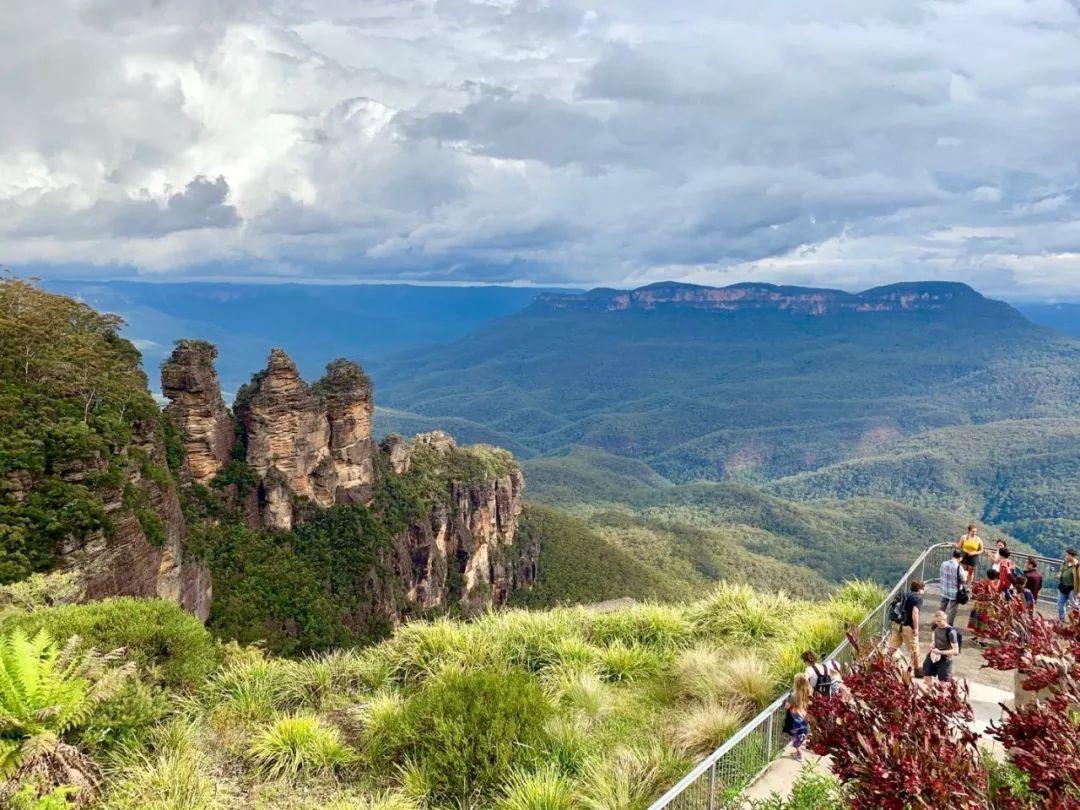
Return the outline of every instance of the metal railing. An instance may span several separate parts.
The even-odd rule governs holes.
[[[737,801],[747,787],[763,773],[788,743],[782,731],[790,691],[778,698],[701,762],[651,806],[649,810],[719,810]],[[888,606],[896,595],[906,590],[911,580],[938,583],[941,563],[951,559],[955,544],[943,543],[925,549],[884,598],[862,621],[855,632],[861,646],[879,644],[889,632]],[[1038,599],[1043,603],[1055,604],[1057,591],[1053,586],[1061,561],[1032,555],[1044,576],[1044,587]],[[850,663],[853,651],[846,637],[826,658],[843,666]],[[990,564],[988,557],[980,561],[977,572],[980,576]],[[1014,556],[1013,560],[1020,569],[1028,555]]]

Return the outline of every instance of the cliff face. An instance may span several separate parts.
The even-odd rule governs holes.
[[[370,503],[374,478],[372,458],[371,421],[373,407],[370,384],[358,365],[342,360],[331,364],[325,377],[310,388],[300,377],[296,366],[284,351],[274,349],[267,368],[240,390],[234,410],[246,437],[246,460],[259,480],[262,523],[269,528],[290,529],[295,522],[301,498],[321,508],[338,503]]]
[[[451,437],[440,431],[420,435],[410,442],[391,435],[376,449],[371,438],[373,403],[371,383],[358,364],[339,359],[330,364],[324,377],[312,385],[305,384],[287,353],[275,348],[266,367],[238,392],[234,413],[246,463],[254,477],[254,489],[242,503],[234,487],[229,495],[251,529],[289,530],[319,510],[338,504],[373,505],[376,485],[376,456],[382,454],[379,466],[390,479],[400,479],[400,492],[408,492],[408,509],[413,516],[380,553],[381,568],[394,576],[375,576],[362,587],[370,592],[375,613],[394,622],[415,608],[446,607],[454,603],[471,610],[504,603],[512,590],[534,581],[538,549],[517,543],[517,522],[522,510],[524,478],[509,453],[493,448],[459,448]],[[224,408],[213,367],[214,349],[206,344],[183,342],[162,369],[163,388],[173,403],[165,410],[181,432],[192,483],[212,483],[232,452],[233,420]]]
[[[672,282],[662,282],[631,290],[595,289],[581,295],[545,294],[538,296],[536,306],[556,310],[594,311],[656,310],[673,307],[724,312],[770,311],[819,316],[847,313],[911,312],[953,309],[973,310],[1000,317],[1018,314],[1008,305],[985,298],[967,285],[943,282],[905,283],[875,288],[859,293],[850,293],[840,290],[807,288],[755,283],[742,283],[719,288]]]
[[[162,393],[172,402],[164,408],[165,415],[177,425],[183,438],[186,458],[184,470],[191,481],[204,485],[220,472],[230,459],[235,439],[233,423],[221,395],[217,374],[213,364],[218,351],[211,345],[201,341],[179,341],[169,359],[162,365],[161,374]]]
[[[94,599],[116,596],[156,597],[175,601],[205,622],[209,614],[212,593],[210,572],[205,563],[185,553],[186,527],[175,485],[152,478],[144,471],[150,468],[143,464],[129,464],[126,479],[119,485],[103,492],[102,502],[112,524],[111,531],[97,531],[81,538],[67,538],[59,551],[59,568],[78,570],[86,598]],[[135,426],[131,444],[120,451],[129,457],[147,460],[161,470],[165,465],[164,445],[155,423],[140,420]],[[91,463],[73,465],[62,474],[65,480],[76,484],[106,467],[104,459]]]
[[[447,499],[433,501],[423,519],[414,523],[394,541],[393,568],[401,578],[407,600],[423,608],[442,607],[458,602],[468,610],[503,604],[514,589],[531,584],[535,579],[538,549],[516,543],[518,520],[523,508],[524,478],[516,464],[506,463],[502,468],[487,476],[469,481],[448,480]],[[457,447],[452,438],[440,431],[417,436],[409,445],[393,439],[383,444],[383,451],[397,457],[396,474],[405,474],[412,465],[414,454],[426,456],[420,462],[428,467],[454,464],[454,457],[471,452]],[[502,459],[509,462],[509,453]]]

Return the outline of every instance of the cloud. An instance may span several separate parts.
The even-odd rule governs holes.
[[[666,277],[717,283],[748,278],[860,288],[904,278],[959,278],[999,295],[1080,297],[1080,167],[1080,11],[1067,0],[829,0],[801,9],[784,0],[625,2],[597,6],[578,0],[312,0],[301,5],[279,0],[55,0],[13,8],[0,35],[0,261],[70,274],[81,262],[88,273],[257,276],[625,284]]]

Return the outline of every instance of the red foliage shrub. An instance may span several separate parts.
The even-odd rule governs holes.
[[[851,791],[853,810],[905,810],[909,808],[954,808],[958,810],[986,808],[986,773],[979,763],[978,736],[967,727],[973,719],[966,688],[958,683],[916,682],[879,651],[858,657],[843,679],[849,693],[826,698],[816,697],[811,707],[811,733],[808,747],[816,753],[833,757],[832,770]]]
[[[1028,611],[1020,600],[1002,600],[983,627],[980,636],[994,643],[982,653],[988,667],[1000,670],[1016,670],[1023,688],[1033,692],[1048,690],[1050,696],[1015,710],[1005,708],[1005,720],[990,726],[990,734],[1003,744],[1011,761],[1028,776],[1030,790],[1039,797],[1038,807],[1050,810],[1075,810],[1080,807],[1080,726],[1076,714],[1080,707],[1080,669],[1080,619],[1074,615],[1064,624]],[[1025,806],[1005,795],[1005,807]]]

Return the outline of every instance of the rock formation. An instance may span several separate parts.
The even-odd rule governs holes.
[[[93,599],[115,596],[157,597],[176,601],[205,622],[209,614],[211,598],[211,577],[206,563],[185,553],[186,528],[175,485],[152,480],[144,471],[145,465],[129,464],[126,480],[104,494],[102,503],[113,525],[110,532],[97,531],[79,539],[69,538],[59,552],[60,568],[77,570],[80,574],[86,598]],[[136,425],[131,444],[119,451],[130,457],[144,458],[161,469],[165,466],[164,445],[156,422],[140,421]],[[104,458],[94,463],[76,466],[64,471],[64,479],[75,484],[107,466]],[[143,520],[160,521],[160,537],[150,538]]]
[[[218,378],[213,362],[217,354],[216,348],[205,341],[178,341],[170,358],[162,364],[161,373],[162,392],[170,401],[163,411],[180,430],[186,454],[185,472],[194,483],[207,484],[230,460],[235,438],[234,424],[222,398]]]
[[[281,349],[272,350],[267,369],[259,373],[238,394],[234,409],[246,439],[246,461],[259,479],[262,521],[268,528],[289,529],[294,524],[300,498],[322,508],[338,503],[370,503],[374,478],[371,433],[372,400],[370,382],[358,365],[341,359],[330,364],[327,375],[314,386],[308,386],[300,377],[294,361]]]
[[[505,468],[481,480],[468,481],[448,480],[448,498],[432,502],[424,519],[413,524],[395,540],[393,567],[402,580],[407,600],[425,608],[443,607],[455,601],[470,609],[503,604],[514,589],[535,581],[537,549],[516,544],[518,519],[523,509],[524,478],[508,453],[490,448],[485,451],[499,453]],[[457,448],[453,438],[441,431],[418,435],[410,445],[396,437],[382,445],[383,452],[390,454],[391,468],[405,472],[411,467],[413,453],[426,451],[433,455],[436,464],[458,454],[468,455],[472,450]]]

